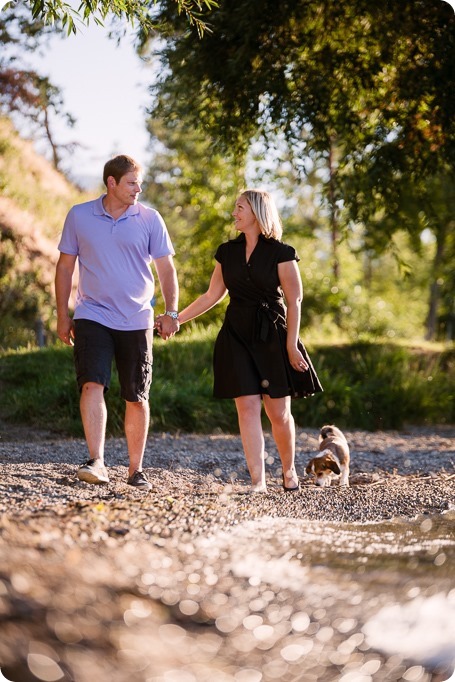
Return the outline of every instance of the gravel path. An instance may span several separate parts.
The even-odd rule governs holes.
[[[126,486],[126,449],[124,439],[108,440],[105,454],[111,480],[108,486],[90,486],[75,479],[76,466],[87,458],[83,440],[60,440],[46,434],[0,429],[0,668],[8,680],[74,680],[78,682],[268,682],[323,681],[363,682],[406,679],[421,682],[445,680],[453,659],[449,656],[386,651],[365,636],[366,622],[392,603],[406,604],[411,597],[430,599],[440,594],[453,595],[454,538],[447,529],[455,509],[455,427],[394,432],[345,432],[351,447],[351,488],[318,489],[303,474],[305,465],[317,449],[317,430],[298,432],[297,469],[302,476],[300,494],[283,494],[278,457],[271,437],[267,437],[268,494],[248,494],[248,476],[239,437],[219,434],[209,436],[150,434],[144,465],[154,489],[147,495]]]
[[[268,495],[246,495],[249,479],[239,436],[219,435],[210,436],[150,434],[143,465],[155,489],[148,496],[126,487],[126,445],[124,439],[109,439],[106,448],[106,461],[111,481],[108,486],[95,487],[79,482],[75,475],[77,465],[87,459],[84,440],[0,441],[1,490],[0,511],[17,517],[61,505],[68,506],[104,501],[113,509],[132,505],[154,515],[157,507],[172,498],[173,512],[160,519],[167,534],[178,531],[177,518],[194,533],[206,532],[213,524],[227,526],[244,518],[253,518],[271,514],[296,518],[339,521],[377,521],[397,516],[410,517],[420,514],[446,511],[453,503],[455,460],[455,429],[447,428],[435,430],[413,429],[408,432],[346,432],[351,448],[351,488],[345,489],[333,486],[329,489],[318,489],[304,474],[305,465],[317,450],[317,430],[310,430],[298,433],[296,462],[303,490],[299,495],[282,495],[279,459],[271,437],[266,437],[267,459]],[[196,498],[206,511],[198,516],[198,524],[192,524],[193,515],[185,514]],[[216,512],[221,498],[232,514],[219,516]]]

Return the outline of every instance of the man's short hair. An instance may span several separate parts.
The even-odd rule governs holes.
[[[107,178],[113,176],[117,184],[123,176],[132,171],[141,171],[141,166],[132,158],[126,155],[119,155],[106,162],[103,173],[103,181],[107,188]]]

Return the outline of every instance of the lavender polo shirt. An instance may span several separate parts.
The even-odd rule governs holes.
[[[151,301],[154,295],[154,279],[150,266],[152,260],[175,254],[164,220],[158,212],[139,203],[129,207],[121,217],[115,220],[105,211],[102,201],[104,194],[98,199],[74,206],[68,213],[58,248],[60,252],[79,257],[79,280],[74,315],[74,319],[86,319],[98,322],[110,328],[120,330],[134,330],[152,328],[154,323]]]

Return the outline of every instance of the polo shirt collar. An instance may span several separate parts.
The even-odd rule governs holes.
[[[109,215],[105,209],[103,204],[103,200],[106,195],[107,194],[103,194],[94,201],[94,210],[93,208],[94,215],[102,216],[105,215]],[[136,202],[136,204],[128,207],[128,208],[122,216],[122,218],[131,216],[139,214],[139,206]]]

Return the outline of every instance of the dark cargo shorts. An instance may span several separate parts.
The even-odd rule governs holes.
[[[140,402],[148,400],[149,393],[152,381],[152,363],[153,329],[126,331],[114,330],[93,321],[78,318],[75,323],[74,357],[78,387],[80,392],[85,383],[92,382],[103,385],[105,393],[110,387],[112,363],[115,358],[121,390],[121,397],[125,400],[131,402]]]

